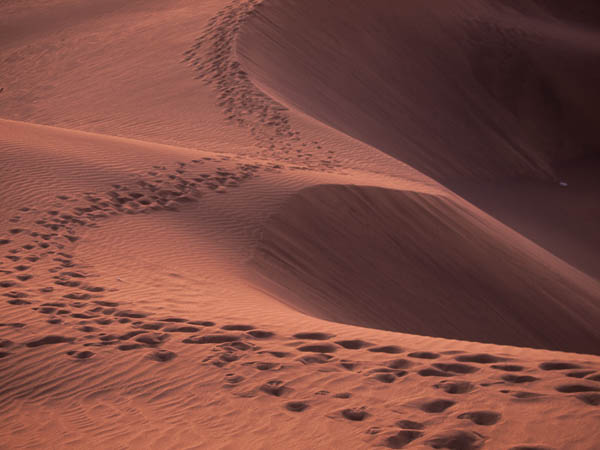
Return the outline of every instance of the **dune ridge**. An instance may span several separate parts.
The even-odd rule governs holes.
[[[356,139],[316,114],[289,101],[282,84],[268,77],[290,70],[275,52],[267,62],[248,58],[260,45],[255,20],[281,7],[281,1],[157,0],[124,3],[87,0],[29,1],[0,4],[0,21],[5,25],[0,55],[7,68],[0,72],[0,297],[0,443],[10,448],[511,448],[594,448],[600,400],[600,359],[595,353],[598,282],[506,226],[370,140]],[[495,161],[501,166],[550,175],[543,153]],[[464,175],[490,173],[465,159],[452,168]],[[593,214],[582,203],[578,215],[592,219],[581,239],[592,238]],[[314,53],[316,48],[288,35],[301,53]],[[364,3],[364,17],[380,14],[379,4]],[[479,323],[483,312],[496,319],[491,330]],[[570,27],[584,19],[589,33],[590,16],[573,14]],[[309,89],[306,97],[319,104],[320,91]],[[455,10],[440,9],[440,16],[453,20]],[[305,11],[287,10],[301,24]],[[292,30],[280,16],[274,24]],[[451,306],[439,299],[458,296]],[[329,70],[320,60],[313,66]]]
[[[298,193],[273,215],[264,230],[253,262],[264,280],[295,308],[322,318],[357,325],[432,336],[588,353],[598,353],[600,338],[596,325],[600,319],[600,284],[468,205],[444,196],[366,187],[332,185],[311,187]]]
[[[285,0],[262,3],[242,28],[237,52],[253,82],[283,102],[389,154],[429,176],[567,262],[594,277],[600,277],[595,259],[600,248],[592,217],[599,218],[600,210],[593,200],[599,195],[598,186],[587,181],[598,171],[593,100],[600,98],[597,80],[598,26],[593,20],[596,6],[586,2],[569,12],[556,2],[486,2],[475,0],[443,5],[409,5],[379,0],[367,9],[363,4],[343,5],[335,0],[302,4]],[[573,189],[559,189],[558,181],[565,182]]]

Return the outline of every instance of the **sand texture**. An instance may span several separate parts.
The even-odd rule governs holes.
[[[523,0],[459,0],[451,2],[304,0],[21,0],[0,3],[0,449],[401,449],[599,450],[600,446],[600,163],[597,138],[597,106],[600,101],[600,8],[595,1]]]

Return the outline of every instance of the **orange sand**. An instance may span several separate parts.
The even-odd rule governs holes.
[[[559,1],[464,0],[427,6],[427,2],[296,0],[136,0],[131,2],[80,0],[0,2],[0,295],[0,448],[107,448],[330,449],[335,448],[598,449],[600,440],[600,275],[596,261],[600,245],[595,118],[598,91],[599,7],[591,1],[569,10]]]

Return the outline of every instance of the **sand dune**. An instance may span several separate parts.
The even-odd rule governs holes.
[[[408,5],[386,1],[377,2],[368,8],[360,4],[344,5],[334,0],[309,4],[281,0],[261,4],[242,31],[239,48],[242,60],[254,79],[304,111],[363,141],[391,154],[442,182],[471,177],[482,179],[521,175],[552,178],[554,164],[585,154],[595,148],[593,101],[599,94],[594,56],[599,50],[596,31],[570,26],[549,17],[543,7],[534,8],[535,2],[519,2],[528,15],[501,2],[464,1],[457,4],[433,5]]]
[[[157,1],[30,0],[0,3],[0,296],[0,448],[303,448],[596,449],[600,399],[598,225],[594,108],[597,97],[597,6],[589,1],[568,9],[559,1],[489,2],[470,0],[436,6],[393,2],[168,0]],[[567,179],[567,190],[555,182]]]
[[[597,278],[600,274],[594,261],[600,249],[595,226],[585,226],[590,209],[596,219],[600,213],[594,201],[600,194],[597,186],[586,182],[580,171],[567,170],[575,160],[597,154],[594,105],[599,99],[597,55],[600,51],[597,27],[582,27],[576,19],[593,20],[597,7],[590,1],[570,10],[557,2],[484,2],[477,0],[441,5],[410,5],[380,0],[367,9],[361,4],[346,5],[336,1],[301,3],[283,0],[262,3],[243,30],[238,51],[254,82],[303,111],[403,161],[440,182],[573,265]],[[557,192],[559,179],[578,189],[575,195]],[[598,160],[587,158],[579,164],[594,174],[598,172]],[[585,208],[584,219],[577,211]]]
[[[449,338],[590,353],[597,353],[600,348],[600,337],[597,328],[600,318],[600,286],[598,282],[577,271],[467,204],[447,197],[410,192],[348,186],[320,186],[301,191],[273,216],[263,232],[255,263],[263,277],[267,278],[284,299],[294,299],[290,304],[305,312],[327,319],[356,325]]]

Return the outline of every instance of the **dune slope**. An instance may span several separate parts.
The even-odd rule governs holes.
[[[300,3],[289,0],[278,0],[261,4],[242,31],[238,47],[244,63],[256,80],[304,111],[408,163],[419,170],[441,181],[474,177],[481,179],[521,175],[552,177],[552,165],[596,150],[593,105],[600,94],[597,83],[598,32],[569,26],[551,18],[543,7],[530,7],[530,14],[522,14],[500,2],[464,1],[457,4],[409,4],[387,1],[349,5],[336,1]]]
[[[430,176],[574,266],[598,278],[600,274],[594,260],[600,249],[594,226],[579,226],[600,215],[600,207],[592,199],[600,195],[598,187],[585,182],[585,175],[564,169],[576,162],[597,174],[598,159],[582,160],[585,156],[597,155],[595,105],[600,99],[598,83],[600,45],[596,6],[591,2],[578,3],[577,8],[566,8],[558,2],[463,1],[439,5],[383,1],[349,4],[334,0],[303,3],[287,0],[277,0],[261,4],[243,28],[238,47],[240,58],[253,81],[278,98],[316,118],[391,155]],[[577,193],[557,193],[558,179],[576,187]]]
[[[599,284],[464,202],[443,196],[367,187],[333,185],[313,187],[298,193],[272,216],[263,233],[254,262],[267,283],[294,307],[322,318],[362,326],[457,339],[590,353],[597,353],[600,348],[600,336],[596,325],[600,319],[600,288]]]
[[[326,23],[321,8],[342,3],[242,0],[133,0],[129,2],[85,0],[0,1],[0,430],[1,448],[220,449],[338,448],[589,449],[597,447],[600,412],[600,355],[527,348],[521,345],[595,353],[598,283],[410,166],[388,147],[382,151],[313,111],[295,106],[284,94],[286,88],[317,106],[333,91],[315,89],[304,74],[291,72],[283,54],[263,55],[261,40],[279,26],[294,33],[307,18],[304,8],[314,6],[315,17],[296,41],[292,33],[278,42],[308,56],[310,66],[345,81],[371,72],[368,66],[354,65],[347,74],[316,58],[323,40],[304,40],[325,24],[332,33],[325,42],[345,42],[336,20],[346,17],[359,27],[363,18],[376,28],[382,4],[429,24],[427,8],[407,3],[349,2]],[[517,172],[544,178],[553,174],[545,152],[501,150],[493,157],[471,155],[473,149],[458,147],[441,161],[417,151],[415,158],[479,184],[480,177]],[[371,107],[403,92],[361,93],[364,110],[348,106],[346,111],[362,120],[371,115],[390,124],[390,143],[404,130],[423,130],[377,114]],[[572,206],[573,199],[590,191],[579,186],[562,192],[561,205],[583,219],[580,246],[594,233],[594,196]],[[550,2],[513,3],[503,14],[538,17]],[[441,22],[454,23],[477,3],[461,0],[456,9],[442,5],[437,14]],[[468,119],[453,115],[466,111],[457,101],[438,118],[438,127],[448,129]],[[566,22],[593,34],[591,17],[572,9]],[[264,13],[290,7],[263,31]],[[405,116],[430,116],[412,104],[406,104]],[[371,50],[387,53],[390,45],[372,41]],[[561,133],[571,137],[574,128],[563,122]],[[345,51],[332,62],[342,63],[353,54]],[[534,215],[553,214],[541,204]],[[580,231],[573,223],[561,238]],[[598,184],[588,169],[586,186]],[[554,0],[556,17],[567,17]],[[585,110],[581,112],[581,130],[587,127]],[[514,211],[502,203],[498,215]],[[572,57],[590,47],[582,43]]]

